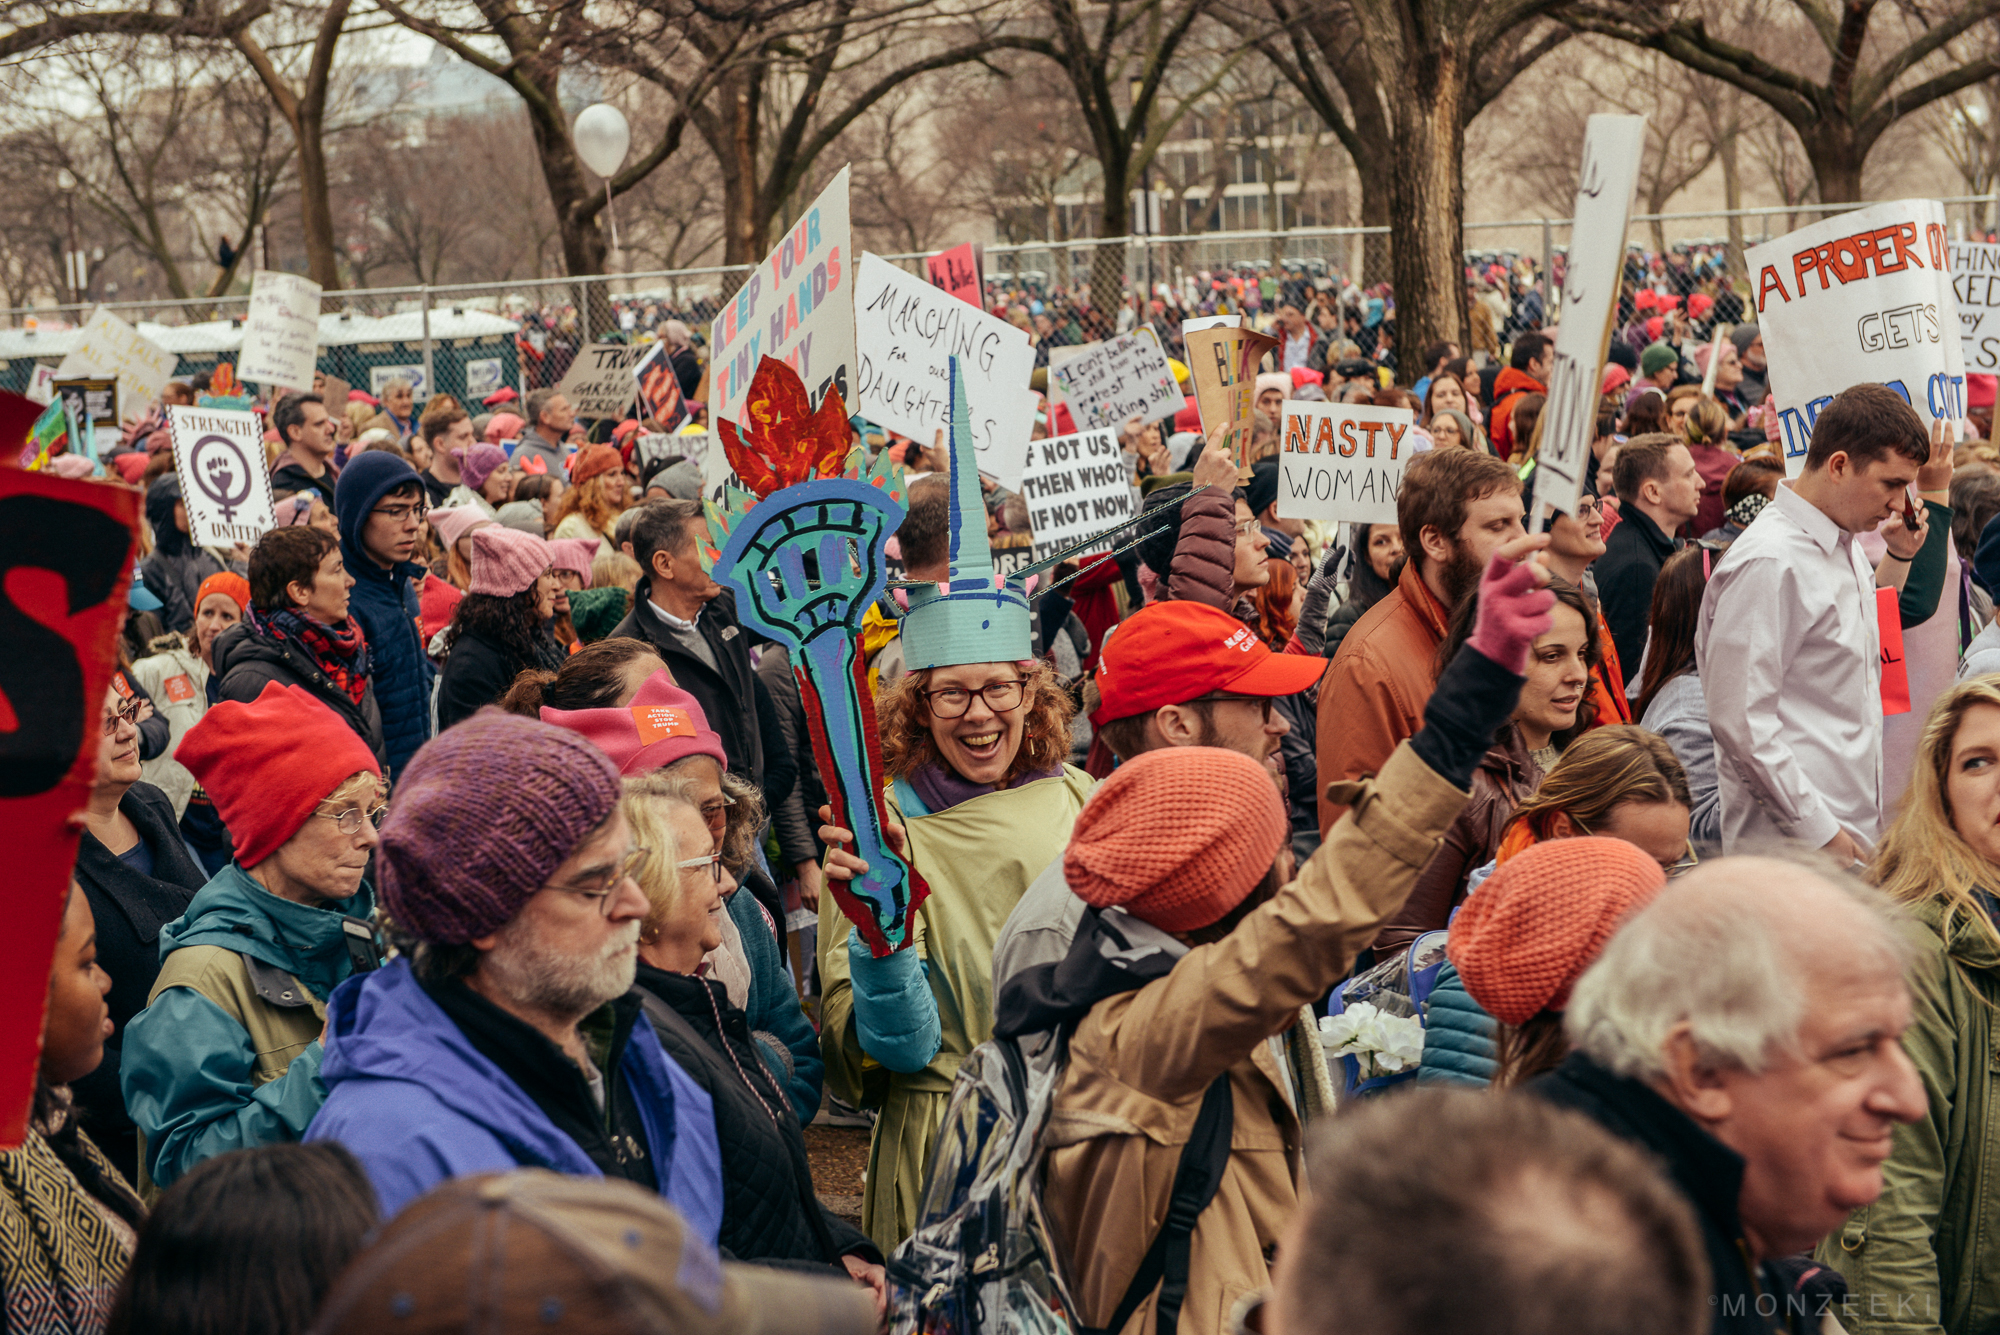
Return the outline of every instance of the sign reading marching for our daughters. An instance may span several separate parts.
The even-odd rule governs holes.
[[[1904,200],[1876,205],[1830,218],[1749,250],[1746,257],[1770,368],[1771,396],[1780,413],[1782,447],[1789,475],[1803,471],[1815,419],[1834,396],[1856,383],[1884,383],[1910,403],[1927,426],[1965,416],[1965,373],[1942,204],[1927,200]]]
[[[1415,443],[1406,436],[1415,419],[1409,409],[1287,401],[1283,404],[1277,515],[1289,519],[1396,524],[1397,495]]]
[[[1020,487],[1034,538],[1034,560],[1038,562],[1094,534],[1106,532],[1131,519],[1136,512],[1134,494],[1118,440],[1111,430],[1094,430],[1066,436],[1030,441]]]
[[[275,525],[274,504],[265,460],[262,423],[254,412],[169,405],[168,416],[177,474],[180,478],[191,538],[197,546],[230,546],[236,543],[253,543]]]

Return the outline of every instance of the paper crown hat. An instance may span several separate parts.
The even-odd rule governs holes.
[[[1030,610],[1023,588],[1000,579],[994,570],[961,366],[956,357],[950,359],[950,573],[948,583],[909,589],[909,610],[900,627],[907,665],[911,670],[973,663],[1016,662],[1032,657]]]

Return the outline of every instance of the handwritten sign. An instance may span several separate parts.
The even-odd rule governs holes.
[[[740,415],[761,357],[771,356],[785,362],[799,375],[815,408],[829,390],[837,390],[850,413],[856,411],[853,387],[856,339],[848,168],[844,166],[716,315],[710,331],[710,426],[722,419],[741,425]],[[715,497],[730,472],[725,450],[709,449],[705,469],[708,493]]]
[[[952,296],[875,255],[863,253],[854,291],[858,356],[853,409],[869,420],[928,445],[949,428],[949,357],[960,358],[979,469],[1011,489],[1019,487],[1025,447],[1032,429],[1035,395],[1028,388],[1035,355],[1027,333]]]
[[[1117,427],[1134,415],[1148,421],[1174,414],[1184,405],[1184,398],[1157,341],[1129,334],[1108,339],[1087,354],[1050,369],[1051,384],[1058,384],[1079,426],[1090,428]]]
[[[1254,407],[1256,369],[1265,354],[1278,348],[1278,339],[1242,327],[1240,315],[1184,322],[1183,333],[1198,412],[1205,432],[1219,425],[1248,422]],[[1234,324],[1217,322],[1234,319]]]
[[[1974,242],[1953,242],[1948,245],[1951,279],[1958,310],[1961,355],[1966,370],[1987,374],[2000,371],[2000,245]]]
[[[927,274],[932,284],[973,305],[983,307],[983,289],[981,281],[979,256],[973,243],[969,242],[927,258],[926,263]]]
[[[248,312],[243,328],[244,341],[236,373],[245,381],[294,390],[312,386],[316,363],[322,286],[301,275],[260,269],[254,275]]]
[[[1881,664],[1880,688],[1883,714],[1887,716],[1910,713],[1912,706],[1907,664],[1905,659],[1903,629],[1900,618],[1899,592],[1891,587],[1876,590]]]
[[[589,343],[579,350],[557,388],[581,418],[622,418],[637,389],[634,369],[649,351],[649,346],[607,343]]]
[[[1027,504],[1030,527],[1034,536],[1034,559],[1038,562],[1094,534],[1106,532],[1136,515],[1136,500],[1117,437],[1110,430],[1095,430],[1030,442],[1019,494]],[[1108,542],[1090,550],[1108,550]]]
[[[1574,204],[1576,222],[1561,297],[1561,313],[1536,470],[1535,505],[1572,515],[1576,511],[1595,433],[1600,374],[1612,330],[1625,256],[1626,229],[1643,152],[1646,122],[1643,116],[1596,114],[1588,118],[1578,188]]]
[[[1277,513],[1281,518],[1392,524],[1397,522],[1396,498],[1415,443],[1407,434],[1415,419],[1411,410],[1358,405],[1339,405],[1286,400],[1283,404]]]
[[[189,522],[189,534],[197,546],[229,546],[238,542],[251,543],[275,525],[274,506],[262,437],[261,421],[255,413],[198,407],[169,406],[168,417],[176,465]]]
[[[1962,355],[1943,206],[1934,200],[1900,200],[1837,215],[1748,250],[1746,259],[1770,368],[1771,400],[1779,410],[1780,442],[1789,475],[1803,471],[1816,418],[1833,397],[1856,383],[1882,383],[1909,402],[1925,425],[1965,417],[1965,361]]]
[[[140,335],[136,329],[100,305],[80,331],[76,342],[56,370],[54,379],[67,380],[90,377],[110,377],[119,380],[119,404],[126,416],[141,416],[158,397],[177,364],[177,356]]]

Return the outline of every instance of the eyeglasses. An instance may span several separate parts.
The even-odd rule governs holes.
[[[420,523],[428,513],[428,506],[422,502],[385,506],[372,509],[371,514],[388,518],[394,523],[401,524],[414,519]]]
[[[1259,527],[1259,521],[1254,517],[1247,520],[1241,521],[1233,525],[1235,537],[1239,541],[1249,535]]]
[[[1189,703],[1206,704],[1232,702],[1252,703],[1261,707],[1262,720],[1266,725],[1270,722],[1273,710],[1274,701],[1272,697],[1219,693],[1213,693],[1197,697]]]
[[[922,692],[923,696],[932,714],[938,718],[951,719],[965,716],[975,696],[983,701],[987,708],[996,714],[1010,712],[1022,703],[1025,677],[991,684],[974,690],[954,687]]]
[[[351,837],[359,834],[364,820],[378,831],[386,818],[388,809],[385,803],[364,810],[358,806],[350,806],[336,813],[317,810],[312,815],[333,821],[341,834]]]
[[[1685,842],[1682,856],[1671,864],[1661,864],[1666,876],[1670,879],[1682,876],[1693,870],[1699,864],[1699,856],[1690,838]],[[1571,815],[1569,819],[1576,829],[1586,837],[1594,834],[1582,821]]]
[[[1575,516],[1578,520],[1601,518],[1601,509],[1598,501],[1593,498],[1585,497],[1578,500]]]
[[[726,822],[727,811],[737,805],[736,800],[725,795],[700,804],[699,810],[704,821],[711,826],[720,821]]]
[[[560,891],[596,901],[600,914],[608,918],[611,898],[628,878],[634,878],[649,856],[651,850],[642,846],[631,850],[613,867],[583,883],[546,885],[541,889]]]
[[[720,884],[722,877],[722,867],[720,851],[704,857],[678,861],[673,865],[678,869],[688,869],[705,866],[710,869],[710,879],[716,884]]]
[[[104,736],[114,735],[121,722],[137,725],[139,713],[143,707],[144,701],[136,695],[124,701],[104,717],[102,727]]]

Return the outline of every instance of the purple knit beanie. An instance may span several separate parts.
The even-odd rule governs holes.
[[[459,466],[461,479],[472,492],[479,492],[493,472],[508,461],[507,453],[497,445],[480,443],[468,449],[456,449],[451,452]]]
[[[439,735],[416,752],[397,783],[377,856],[382,905],[394,923],[432,945],[462,945],[496,930],[515,917],[569,855],[613,813],[620,796],[620,778],[610,758],[578,733],[489,707]]]

